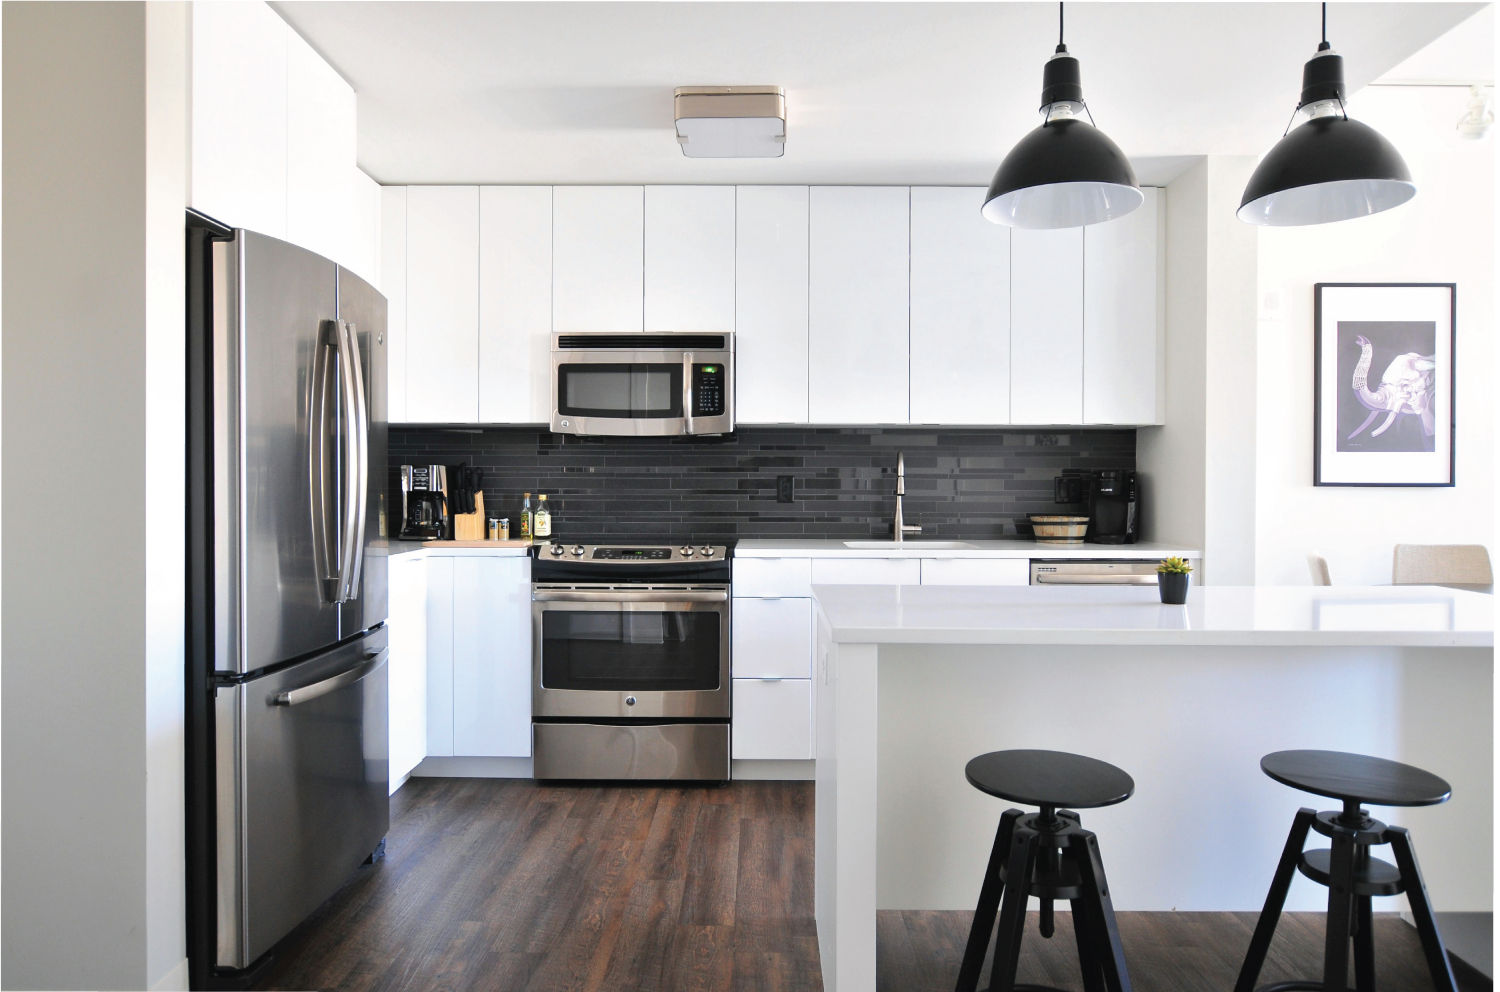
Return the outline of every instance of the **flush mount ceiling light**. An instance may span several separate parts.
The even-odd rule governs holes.
[[[1059,44],[1045,67],[1041,104],[1042,124],[1022,139],[1003,160],[988,190],[981,214],[993,222],[1021,228],[1046,229],[1079,227],[1120,217],[1139,207],[1144,199],[1124,152],[1094,126],[1083,99],[1078,60],[1069,54],[1062,38],[1063,6],[1059,3]],[[1088,113],[1088,122],[1077,116]]]
[[[675,89],[675,112],[677,139],[685,156],[703,158],[781,157],[784,153],[785,131],[785,100],[782,88],[777,86],[688,86]]]
[[[1323,37],[1316,55],[1304,65],[1302,94],[1293,121],[1299,113],[1307,118],[1301,124],[1291,127],[1256,168],[1246,188],[1237,215],[1243,222],[1269,226],[1302,226],[1334,222],[1377,213],[1405,203],[1417,192],[1405,163],[1396,148],[1372,128],[1347,116],[1342,57],[1333,52],[1326,38],[1327,4],[1323,4]]]

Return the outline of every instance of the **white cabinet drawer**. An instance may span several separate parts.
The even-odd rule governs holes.
[[[736,599],[732,602],[732,673],[734,678],[810,678],[812,646],[812,600],[803,598],[773,599]]]
[[[1029,559],[994,559],[956,558],[952,559],[923,559],[921,563],[921,585],[983,585],[1012,586],[1029,584]]]
[[[891,559],[862,558],[858,559],[821,559],[812,561],[812,580],[814,584],[828,585],[847,584],[919,584],[921,580],[921,560],[914,558]]]
[[[734,558],[732,568],[732,588],[734,597],[807,597],[811,595],[811,561],[807,559],[785,558]]]
[[[731,757],[737,759],[787,760],[813,758],[812,742],[811,682],[807,679],[762,680],[736,678],[733,682],[733,713],[731,727]]]

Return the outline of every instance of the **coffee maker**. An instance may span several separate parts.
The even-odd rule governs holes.
[[[448,489],[446,467],[441,465],[426,465],[422,466],[402,465],[400,471],[402,502],[402,514],[399,538],[403,540],[441,540],[446,538],[449,521]]]
[[[1104,544],[1135,544],[1139,534],[1139,494],[1136,473],[1130,470],[1098,470],[1090,474],[1088,492],[1088,513],[1089,521],[1086,541],[1091,543]]]

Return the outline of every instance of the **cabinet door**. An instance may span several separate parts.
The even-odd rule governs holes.
[[[857,585],[862,584],[917,585],[921,580],[921,560],[916,558],[874,559],[868,558],[849,558],[845,559],[813,559],[812,564],[812,580],[815,585]]]
[[[453,557],[428,557],[427,562],[427,755],[453,756],[453,709],[454,561]]]
[[[735,326],[735,188],[731,186],[647,186],[644,190],[644,325],[647,332],[732,331]]]
[[[1084,228],[1084,306],[1083,423],[1094,424],[1161,424],[1159,361],[1163,355],[1164,324],[1158,292],[1162,270],[1160,255],[1160,189],[1144,187],[1145,202],[1138,209],[1116,220]]]
[[[453,754],[460,756],[531,756],[531,636],[529,559],[516,557],[459,557],[454,560],[453,631]]]
[[[809,238],[809,421],[822,424],[901,424],[909,421],[909,190],[905,187],[814,187],[810,189]]]
[[[480,187],[479,308],[479,420],[484,423],[546,423],[550,416],[550,335],[552,323],[552,188],[546,186]]]
[[[268,5],[259,3],[217,3],[197,5],[192,15],[191,206],[229,225],[283,239],[287,238],[287,51],[290,28]]]
[[[287,53],[287,119],[286,206],[287,240],[354,269],[354,178],[357,171],[355,141],[355,94],[351,87],[297,33],[289,31]],[[373,273],[355,270],[368,279]]]
[[[812,645],[812,600],[800,598],[782,599],[735,599],[732,604],[732,673],[735,678],[810,678]]]
[[[1024,586],[1029,584],[1029,559],[986,559],[964,558],[960,559],[923,559],[921,563],[921,585],[959,585]]]
[[[911,422],[915,424],[1006,424],[1010,415],[1010,228],[984,219],[981,214],[985,188],[915,187],[911,191]]]
[[[383,187],[381,191],[381,247],[380,290],[387,298],[387,351],[388,373],[387,409],[389,422],[399,423],[407,421],[406,358],[407,320],[407,187]]]
[[[737,759],[794,760],[814,758],[812,736],[811,681],[806,679],[767,680],[735,679],[733,683],[733,716],[731,726],[731,757]]]
[[[390,782],[393,790],[427,754],[427,619],[426,562],[421,556],[402,556],[391,560],[389,566],[389,742]]]
[[[553,191],[553,330],[557,332],[630,332],[643,330],[643,257],[644,213],[642,186],[558,186]]]
[[[1083,339],[1083,229],[1033,230],[1016,228],[1011,233],[1011,423],[1021,425],[1076,425],[1082,423]]]
[[[469,423],[478,422],[479,240],[479,207],[478,186],[412,186],[408,188],[407,217],[407,331],[406,356],[407,416],[408,422]]]
[[[735,557],[732,566],[732,590],[735,597],[811,597],[811,563],[810,559]]]
[[[799,186],[742,186],[737,189],[736,216],[736,421],[743,423],[807,423],[809,414],[808,373],[808,188]]]

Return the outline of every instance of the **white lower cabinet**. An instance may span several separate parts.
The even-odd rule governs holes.
[[[802,598],[764,599],[734,599],[732,606],[732,673],[734,678],[783,678],[806,679],[811,677],[812,625],[812,600]]]
[[[733,682],[733,709],[731,755],[733,759],[787,760],[805,760],[813,757],[811,680],[807,679],[752,679],[736,678]]]
[[[846,559],[813,559],[812,564],[812,580],[814,584],[827,585],[854,584],[913,585],[921,583],[921,563],[919,559],[911,558],[890,559],[850,558]]]
[[[529,561],[524,557],[434,556],[427,559],[427,754],[438,756],[530,756],[530,670],[531,662]]]
[[[393,791],[427,754],[427,617],[426,562],[420,555],[392,558],[389,563],[389,729],[389,779]]]
[[[921,559],[921,585],[970,585],[1007,586],[1028,585],[1030,580],[1029,559],[997,559],[956,558],[952,559]]]

